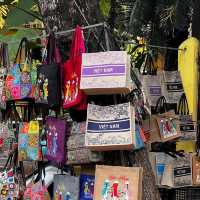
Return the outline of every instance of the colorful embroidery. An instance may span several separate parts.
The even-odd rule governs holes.
[[[57,155],[58,144],[57,143],[58,137],[58,133],[56,131],[56,127],[54,126],[49,126],[47,133],[47,154],[49,154],[55,156]]]
[[[43,100],[47,101],[48,95],[48,79],[44,77],[46,76],[43,74],[39,74],[39,77],[37,81],[37,87],[39,98],[38,96],[39,100]]]

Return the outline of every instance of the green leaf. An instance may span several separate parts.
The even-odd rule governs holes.
[[[6,21],[6,25],[9,26],[17,26],[31,22],[35,20],[37,18],[31,15],[35,15],[39,17],[38,14],[32,11],[31,10],[34,5],[35,5],[35,1],[33,0],[20,0],[16,7],[14,6],[9,6],[10,8],[10,10],[7,16]],[[26,13],[29,12],[30,14]]]
[[[108,17],[109,15],[109,14],[111,7],[111,0],[100,0],[100,2],[99,2],[101,14],[105,17]]]

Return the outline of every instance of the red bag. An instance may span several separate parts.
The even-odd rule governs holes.
[[[85,51],[84,41],[82,31],[81,29],[78,25],[73,36],[72,46],[71,47],[70,56],[69,60],[64,63],[63,76],[63,91],[64,93],[63,108],[66,109],[76,106],[77,106],[77,109],[85,109],[87,106],[86,96],[83,91],[80,90],[80,81],[81,71],[82,59],[82,55]]]

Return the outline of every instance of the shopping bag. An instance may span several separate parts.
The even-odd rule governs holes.
[[[5,83],[6,91],[6,100],[20,100],[26,98],[33,98],[34,96],[34,85],[32,84],[31,73],[30,74],[31,69],[30,56],[30,52],[28,48],[28,40],[25,38],[23,38],[20,43],[16,58],[14,63],[13,66],[9,68]],[[23,64],[22,65],[22,60],[21,58],[23,50],[25,51],[25,60]],[[18,57],[19,55],[20,59],[18,61]],[[25,47],[22,46],[25,45]]]
[[[39,121],[30,121],[29,123],[27,122],[22,122],[20,125],[18,139],[18,157],[19,161],[24,161],[28,160],[33,161],[38,161],[42,159],[41,153],[40,142]]]
[[[192,119],[192,115],[189,114],[189,108],[187,100],[186,95],[183,93],[179,101],[178,107],[177,109],[177,113],[179,117],[180,123],[180,128],[181,136],[180,140],[192,140],[196,141],[197,137],[197,124]]]
[[[85,144],[89,149],[94,150],[100,151],[115,150],[132,150],[135,143],[135,139],[134,135],[135,131],[135,119],[134,108],[128,102],[123,104],[114,105],[108,106],[101,106],[90,104],[88,104],[87,117],[87,126],[85,138]]]
[[[109,51],[108,52],[88,53],[84,53],[82,56],[82,66],[81,79],[80,88],[86,92],[86,94],[94,95],[103,94],[116,94],[127,93],[131,91],[130,67],[130,58],[126,51]]]
[[[193,168],[192,169],[193,183],[193,185],[200,185],[200,162],[199,157],[198,157],[194,155],[193,157],[192,164]]]
[[[55,55],[56,47],[56,43],[54,34],[50,34],[49,39],[48,37],[47,54],[47,60],[46,64],[38,65],[37,70],[37,79],[36,90],[35,99],[37,103],[40,103],[49,105],[50,107],[54,107],[60,105],[61,101],[61,79],[60,66],[57,62]]]
[[[65,145],[65,141],[68,129],[68,128],[67,124],[65,120],[58,119],[53,117],[47,117],[46,120],[46,129],[47,147],[47,151],[45,155],[46,158],[50,161],[52,161],[59,164],[59,163],[62,164],[65,162],[66,154],[65,156],[66,150]]]
[[[79,177],[76,177],[68,175],[64,175],[56,174],[58,175],[54,175],[54,200],[59,200],[57,199],[63,200],[67,199],[69,200],[73,199],[74,200],[79,200],[79,192],[80,182]]]
[[[95,176],[90,175],[86,175],[82,174],[80,176],[80,195],[79,200],[93,200],[94,190],[94,188]]]
[[[161,82],[163,93],[163,97],[164,95],[168,103],[173,104],[178,102],[181,97],[183,93],[184,92],[181,78],[180,73],[179,71],[164,71],[160,73],[162,73],[162,77]]]
[[[42,182],[41,180],[36,183],[31,182],[26,188],[26,190],[24,192],[23,198],[27,200],[51,200],[50,196],[46,187]]]
[[[65,163],[70,164],[87,164],[93,162],[102,162],[103,160],[103,153],[101,152],[95,152],[88,149],[85,145],[85,134],[77,134],[69,136],[69,137],[67,141],[67,159],[66,157],[67,162]]]
[[[129,167],[107,166],[103,166],[97,165],[96,168],[95,177],[94,200],[111,199],[121,199],[126,200],[124,199],[135,200],[141,200],[142,198],[142,172],[143,172],[142,168],[136,167]]]
[[[173,140],[177,138],[181,137],[180,128],[179,120],[177,119],[175,114],[171,113],[166,113],[158,115],[156,120],[157,120],[159,130],[161,139],[161,141],[165,142],[168,141]]]
[[[176,157],[178,158],[174,159],[173,166],[173,177],[174,187],[183,187],[192,186],[192,155],[190,154],[184,154],[184,157]]]
[[[64,95],[63,108],[66,109],[77,105],[81,110],[81,108],[86,109],[87,104],[86,100],[87,98],[83,91],[80,90],[80,82],[81,72],[82,58],[82,54],[85,53],[85,49],[83,35],[81,28],[78,25],[74,33],[72,43],[71,49],[70,56],[69,60],[66,61],[64,65],[64,72],[63,70],[64,75],[63,77],[64,79],[64,83],[63,87]]]

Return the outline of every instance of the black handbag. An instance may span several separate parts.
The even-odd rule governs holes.
[[[56,47],[55,34],[51,33],[48,40],[47,51],[47,60],[46,64],[39,65],[37,69],[37,90],[36,101],[37,103],[41,103],[48,104],[50,108],[51,107],[56,107],[60,105],[61,99],[61,79],[60,66],[56,61]]]

